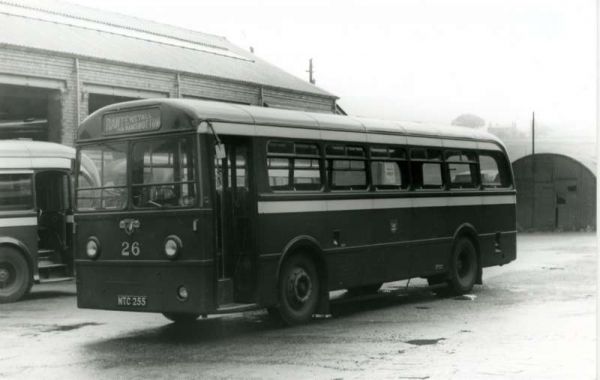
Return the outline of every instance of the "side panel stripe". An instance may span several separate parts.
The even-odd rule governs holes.
[[[499,196],[475,196],[453,197],[411,198],[365,199],[343,200],[313,200],[291,201],[264,201],[258,202],[258,213],[261,214],[334,211],[381,209],[408,208],[440,207],[455,206],[473,206],[507,204],[516,204],[516,195],[501,195]]]
[[[16,218],[0,218],[0,227],[5,227],[26,226],[33,226],[37,225],[37,217],[20,217]]]

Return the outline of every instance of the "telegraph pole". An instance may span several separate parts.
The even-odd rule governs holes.
[[[533,112],[532,115],[532,120],[531,127],[532,133],[531,131],[532,137],[532,157],[535,153],[535,112]]]
[[[536,172],[535,147],[535,112],[532,112],[531,133],[532,164],[531,181],[532,184],[531,189],[531,203],[532,207],[531,226],[533,229],[535,226],[535,188],[536,184],[535,177]]]
[[[316,82],[313,75],[314,74],[313,65],[313,60],[311,57],[309,60],[309,68],[307,71],[309,74],[309,81],[311,84],[315,84]]]

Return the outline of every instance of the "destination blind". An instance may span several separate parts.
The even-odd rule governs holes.
[[[160,110],[157,108],[150,108],[146,109],[141,109],[124,112],[112,113],[104,115],[103,120],[103,131],[104,135],[110,135],[151,131],[158,130],[161,125]]]

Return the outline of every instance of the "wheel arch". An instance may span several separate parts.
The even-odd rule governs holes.
[[[316,313],[322,315],[330,315],[329,302],[328,273],[327,264],[324,257],[323,251],[317,239],[308,235],[302,235],[296,237],[288,242],[283,250],[282,254],[278,263],[276,274],[276,280],[279,284],[281,268],[286,259],[295,254],[300,253],[307,254],[315,264],[320,283],[320,290],[319,299],[317,304]]]
[[[35,274],[35,268],[33,258],[31,252],[25,243],[17,239],[10,237],[0,237],[0,247],[6,246],[11,247],[17,249],[20,253],[25,259],[33,276]]]
[[[285,260],[292,255],[301,252],[308,255],[314,262],[317,268],[318,273],[322,280],[327,280],[327,268],[323,253],[319,243],[314,237],[307,235],[302,235],[294,238],[287,243],[282,252],[282,254],[279,260],[276,273],[276,278],[279,279],[282,266]]]

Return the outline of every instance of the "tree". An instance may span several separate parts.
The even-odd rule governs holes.
[[[477,128],[485,126],[485,120],[477,115],[471,114],[461,114],[450,123],[455,126],[460,126],[473,128]]]

